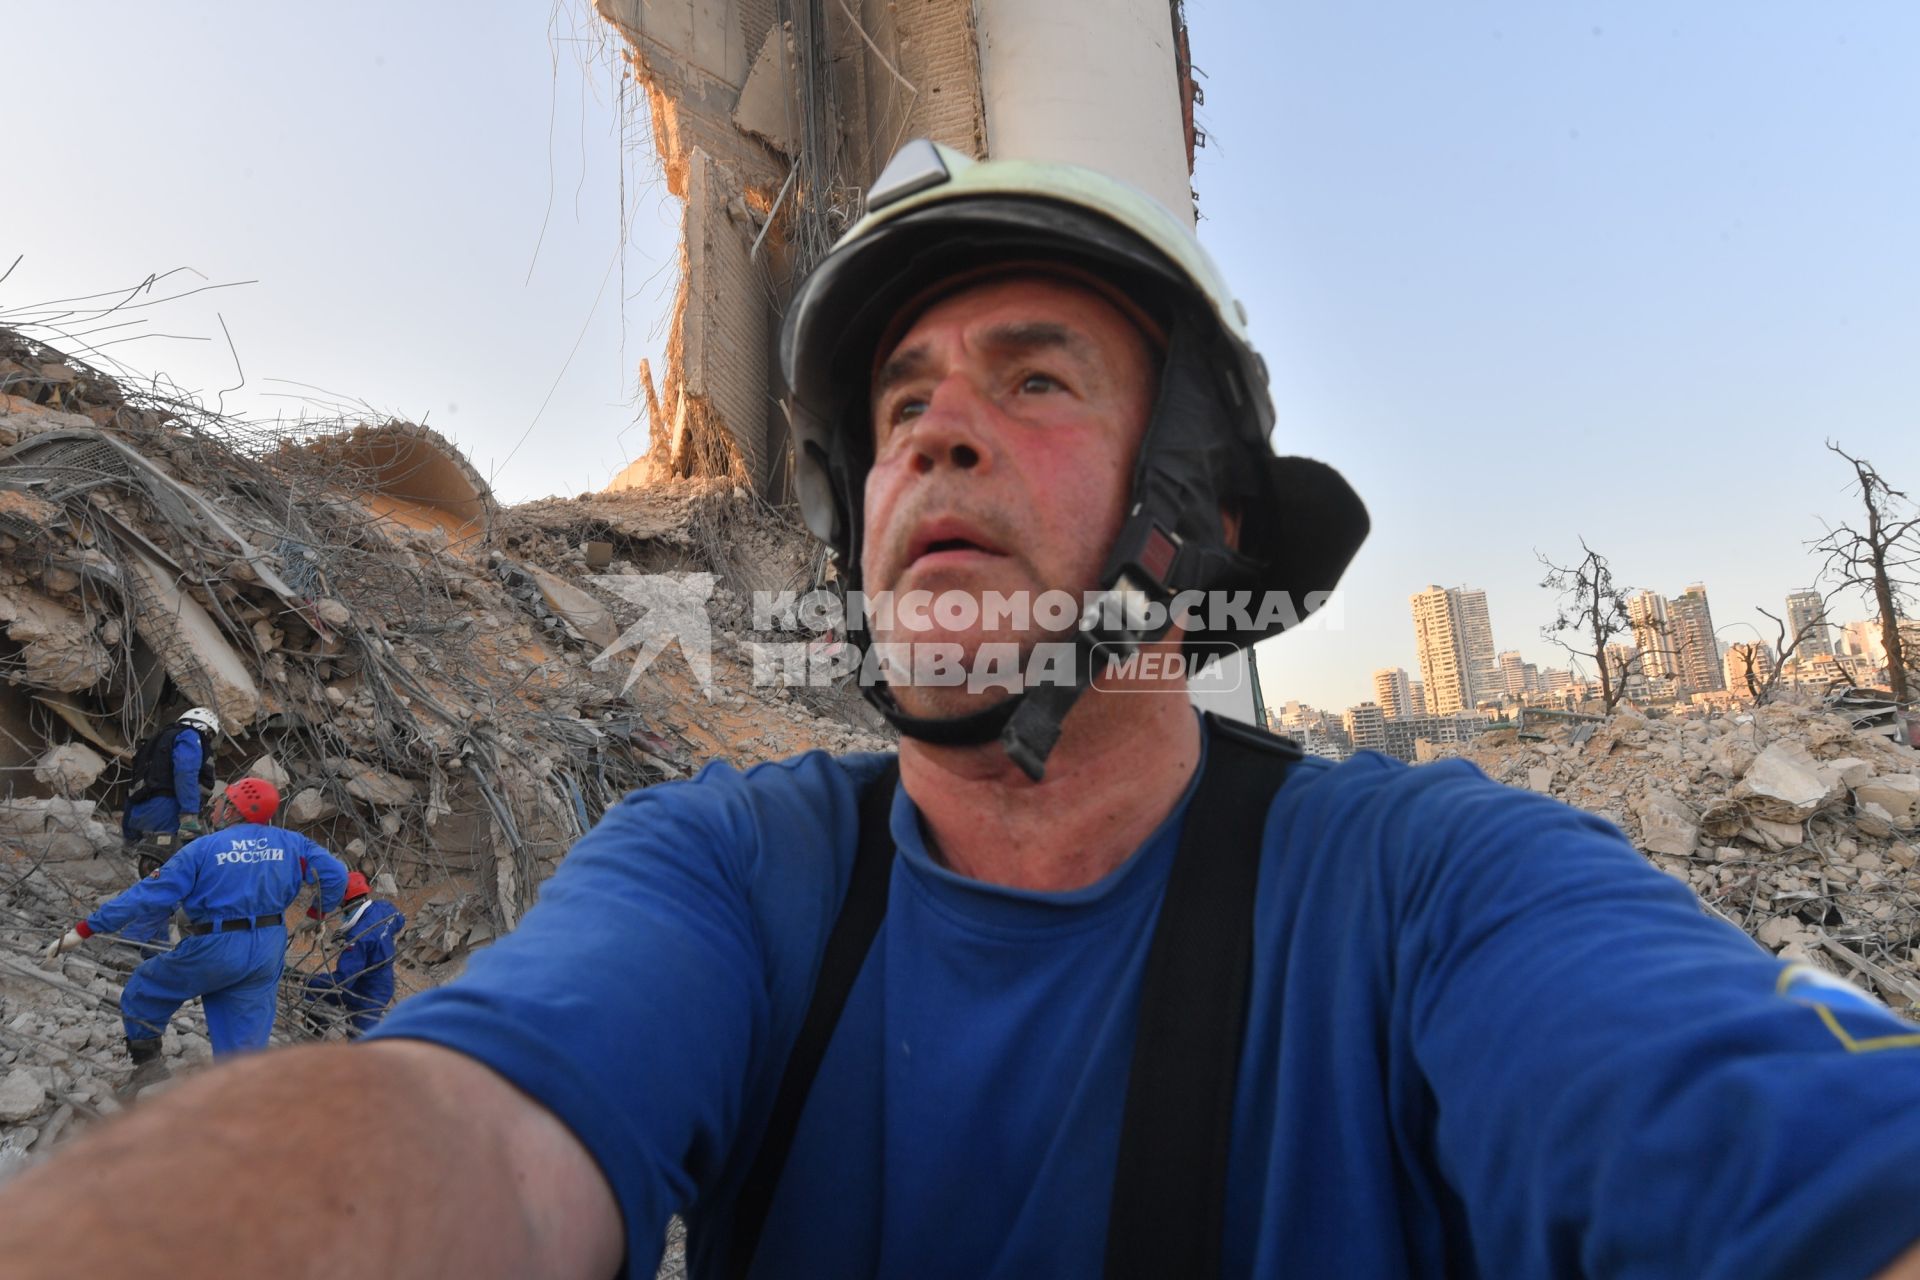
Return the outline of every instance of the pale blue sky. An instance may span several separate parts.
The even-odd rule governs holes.
[[[1267,693],[1338,708],[1369,695],[1373,666],[1414,664],[1407,597],[1429,581],[1487,588],[1497,643],[1549,660],[1536,631],[1550,612],[1532,549],[1571,554],[1584,534],[1630,583],[1670,592],[1704,579],[1723,628],[1807,581],[1818,514],[1847,515],[1846,474],[1819,446],[1833,434],[1901,482],[1920,487],[1920,317],[1919,10],[1900,3],[1667,5],[1188,2],[1195,62],[1206,72],[1200,232],[1244,297],[1275,378],[1282,447],[1335,461],[1369,499],[1377,530],[1348,577],[1339,632],[1286,636],[1262,649]],[[0,107],[23,141],[0,201],[0,265],[26,257],[0,288],[0,309],[126,285],[175,266],[253,284],[147,310],[152,329],[214,340],[126,342],[107,352],[209,394],[237,381],[214,312],[225,317],[249,383],[225,402],[246,413],[299,412],[280,378],[309,383],[448,430],[511,499],[597,488],[636,447],[633,364],[658,350],[671,293],[677,208],[661,199],[638,103],[622,116],[613,66],[575,4],[342,3],[320,8],[234,3],[166,7],[111,1],[15,7]]]

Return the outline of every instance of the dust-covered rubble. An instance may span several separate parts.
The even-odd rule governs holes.
[[[215,707],[224,723],[214,762],[217,778],[266,777],[287,797],[280,819],[337,852],[410,916],[396,975],[403,994],[459,971],[467,953],[513,927],[574,840],[628,790],[690,775],[711,758],[747,765],[812,749],[885,749],[890,737],[852,688],[758,688],[748,653],[752,593],[816,587],[825,564],[798,524],[731,480],[692,481],[504,508],[454,444],[430,429],[400,421],[241,423],[145,382],[125,382],[36,340],[0,328],[0,1062],[0,1153],[38,1152],[106,1111],[126,1072],[116,996],[138,954],[120,943],[94,942],[45,971],[40,950],[137,873],[118,830],[136,744],[193,704]],[[684,652],[666,651],[639,673],[620,643],[645,613],[611,586],[632,575],[694,575],[712,579],[712,688],[702,687]],[[276,1040],[331,1032],[294,1017],[304,973],[324,962],[309,935],[294,939]],[[205,1057],[204,1025],[190,1004],[166,1039],[176,1061]]]
[[[1558,724],[1539,740],[1524,739],[1512,728],[1483,735],[1459,753],[1497,780],[1541,791],[1615,822],[1657,866],[1690,885],[1707,907],[1743,928],[1770,951],[1842,974],[1904,1013],[1920,1013],[1920,877],[1915,828],[1920,819],[1920,754],[1813,704],[1784,701],[1756,708],[1691,717],[1648,718],[1626,709],[1598,724]]]

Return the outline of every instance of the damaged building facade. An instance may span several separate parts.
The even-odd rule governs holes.
[[[634,76],[647,92],[654,140],[669,190],[684,203],[680,284],[672,309],[666,371],[640,370],[651,434],[649,451],[612,481],[617,491],[659,476],[734,475],[777,502],[789,496],[789,433],[777,403],[773,352],[780,316],[796,282],[863,211],[863,194],[899,144],[923,136],[974,156],[1073,161],[1133,182],[1191,224],[1195,89],[1181,5],[1160,0],[833,0],[596,0],[596,11],[623,37]]]

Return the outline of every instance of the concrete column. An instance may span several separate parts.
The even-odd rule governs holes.
[[[988,154],[993,157],[1073,162],[1105,172],[1140,187],[1191,226],[1193,213],[1178,89],[1171,4],[1165,0],[975,0]]]

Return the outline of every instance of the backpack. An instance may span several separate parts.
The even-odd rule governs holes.
[[[173,796],[175,788],[172,750],[179,733],[198,731],[183,722],[176,722],[159,730],[139,746],[132,761],[133,787],[128,804],[137,804],[156,796]],[[200,769],[199,786],[203,793],[212,791],[215,780],[212,753],[202,737],[202,760]]]

